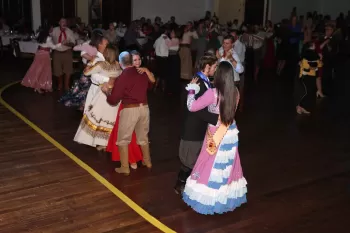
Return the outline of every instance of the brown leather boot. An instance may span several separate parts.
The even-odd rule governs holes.
[[[121,168],[115,168],[115,171],[122,174],[129,175],[130,173],[128,158],[128,146],[118,146],[119,151],[120,155]]]
[[[64,77],[60,76],[58,78],[57,76],[58,84],[57,89],[58,91],[62,90],[63,86],[63,78]]]
[[[69,89],[70,85],[70,75],[65,75],[64,78],[64,87],[65,91],[69,91],[70,87]]]
[[[149,144],[144,145],[140,146],[142,151],[143,157],[143,165],[150,169],[151,167],[152,169],[152,166],[150,154]]]

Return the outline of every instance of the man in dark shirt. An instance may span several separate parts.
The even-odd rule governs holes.
[[[172,30],[176,30],[178,28],[178,24],[177,24],[174,16],[173,15],[170,19],[169,25],[169,29]]]
[[[147,90],[150,82],[146,73],[140,74],[135,67],[132,66],[132,56],[128,52],[124,52],[119,55],[120,64],[123,69],[123,72],[115,82],[111,93],[107,98],[107,102],[112,105],[117,105],[120,100],[123,105],[123,109],[120,114],[118,133],[116,145],[117,143],[120,155],[121,167],[115,169],[117,173],[122,173],[126,175],[130,174],[128,158],[128,146],[131,141],[133,131],[135,131],[137,138],[137,142],[140,146],[143,154],[143,164],[149,168],[152,167],[149,148],[148,134],[149,130],[149,110],[147,102]]]
[[[199,155],[207,129],[208,123],[216,125],[218,120],[218,114],[209,113],[208,108],[206,108],[196,112],[190,112],[187,107],[187,101],[185,101],[184,110],[184,122],[182,130],[179,151],[179,155],[181,162],[181,166],[176,184],[174,188],[176,193],[178,194],[182,193],[184,187],[187,179],[190,175],[193,168]],[[207,54],[199,59],[199,68],[201,71],[194,75],[199,78],[198,83],[200,87],[200,91],[196,95],[196,99],[203,95],[208,89],[212,87],[208,77],[214,76],[217,64],[217,57],[213,54]],[[184,99],[187,100],[187,92],[186,90],[185,95]]]

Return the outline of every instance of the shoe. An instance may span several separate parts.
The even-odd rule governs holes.
[[[307,114],[308,115],[312,113],[308,111],[303,108],[301,108],[303,114]]]
[[[132,169],[136,170],[138,168],[137,163],[131,163],[130,166]]]
[[[182,195],[185,187],[185,183],[182,182],[178,180],[175,186],[174,185],[174,190],[177,195]]]
[[[34,89],[34,92],[36,92],[40,94],[43,94],[43,91],[39,89]]]
[[[322,98],[327,97],[321,92],[317,91],[316,94],[317,99],[318,98]]]
[[[299,106],[296,107],[296,111],[300,116],[303,112],[302,111],[302,108]]]

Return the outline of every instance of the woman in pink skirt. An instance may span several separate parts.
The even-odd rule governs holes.
[[[39,46],[35,56],[34,60],[26,74],[21,83],[24,86],[29,87],[34,89],[34,91],[39,93],[48,92],[52,91],[52,76],[51,65],[50,50],[55,49],[62,44],[53,45],[52,39],[49,35],[50,28],[42,29],[39,34],[37,40]]]
[[[232,67],[229,62],[224,61],[219,64],[214,79],[215,88],[210,88],[200,97],[196,100],[195,95],[199,90],[199,86],[195,78],[186,88],[188,90],[187,105],[189,111],[195,112],[208,107],[208,111],[219,114],[220,119],[216,126],[209,124],[200,154],[191,175],[187,180],[183,195],[184,202],[189,205],[192,209],[198,213],[206,215],[220,214],[232,211],[236,208],[247,202],[246,198],[247,188],[247,182],[243,175],[238,149],[238,131],[234,117],[239,99],[239,93],[234,84],[234,75]]]

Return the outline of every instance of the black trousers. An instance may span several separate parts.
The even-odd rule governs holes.
[[[156,74],[161,80],[165,80],[166,79],[168,74],[167,75],[168,67],[168,59],[169,58],[165,57],[156,56],[156,64],[157,68],[156,70]]]
[[[312,110],[315,105],[316,101],[316,94],[317,90],[316,85],[316,78],[315,76],[303,75],[300,81],[304,88],[304,94],[301,99],[299,105],[300,106],[304,108],[305,110],[310,111]]]
[[[169,55],[168,60],[168,74],[166,80],[166,91],[169,93],[178,94],[180,91],[180,79],[181,67],[181,63],[180,58],[178,54],[172,54],[174,55]]]

